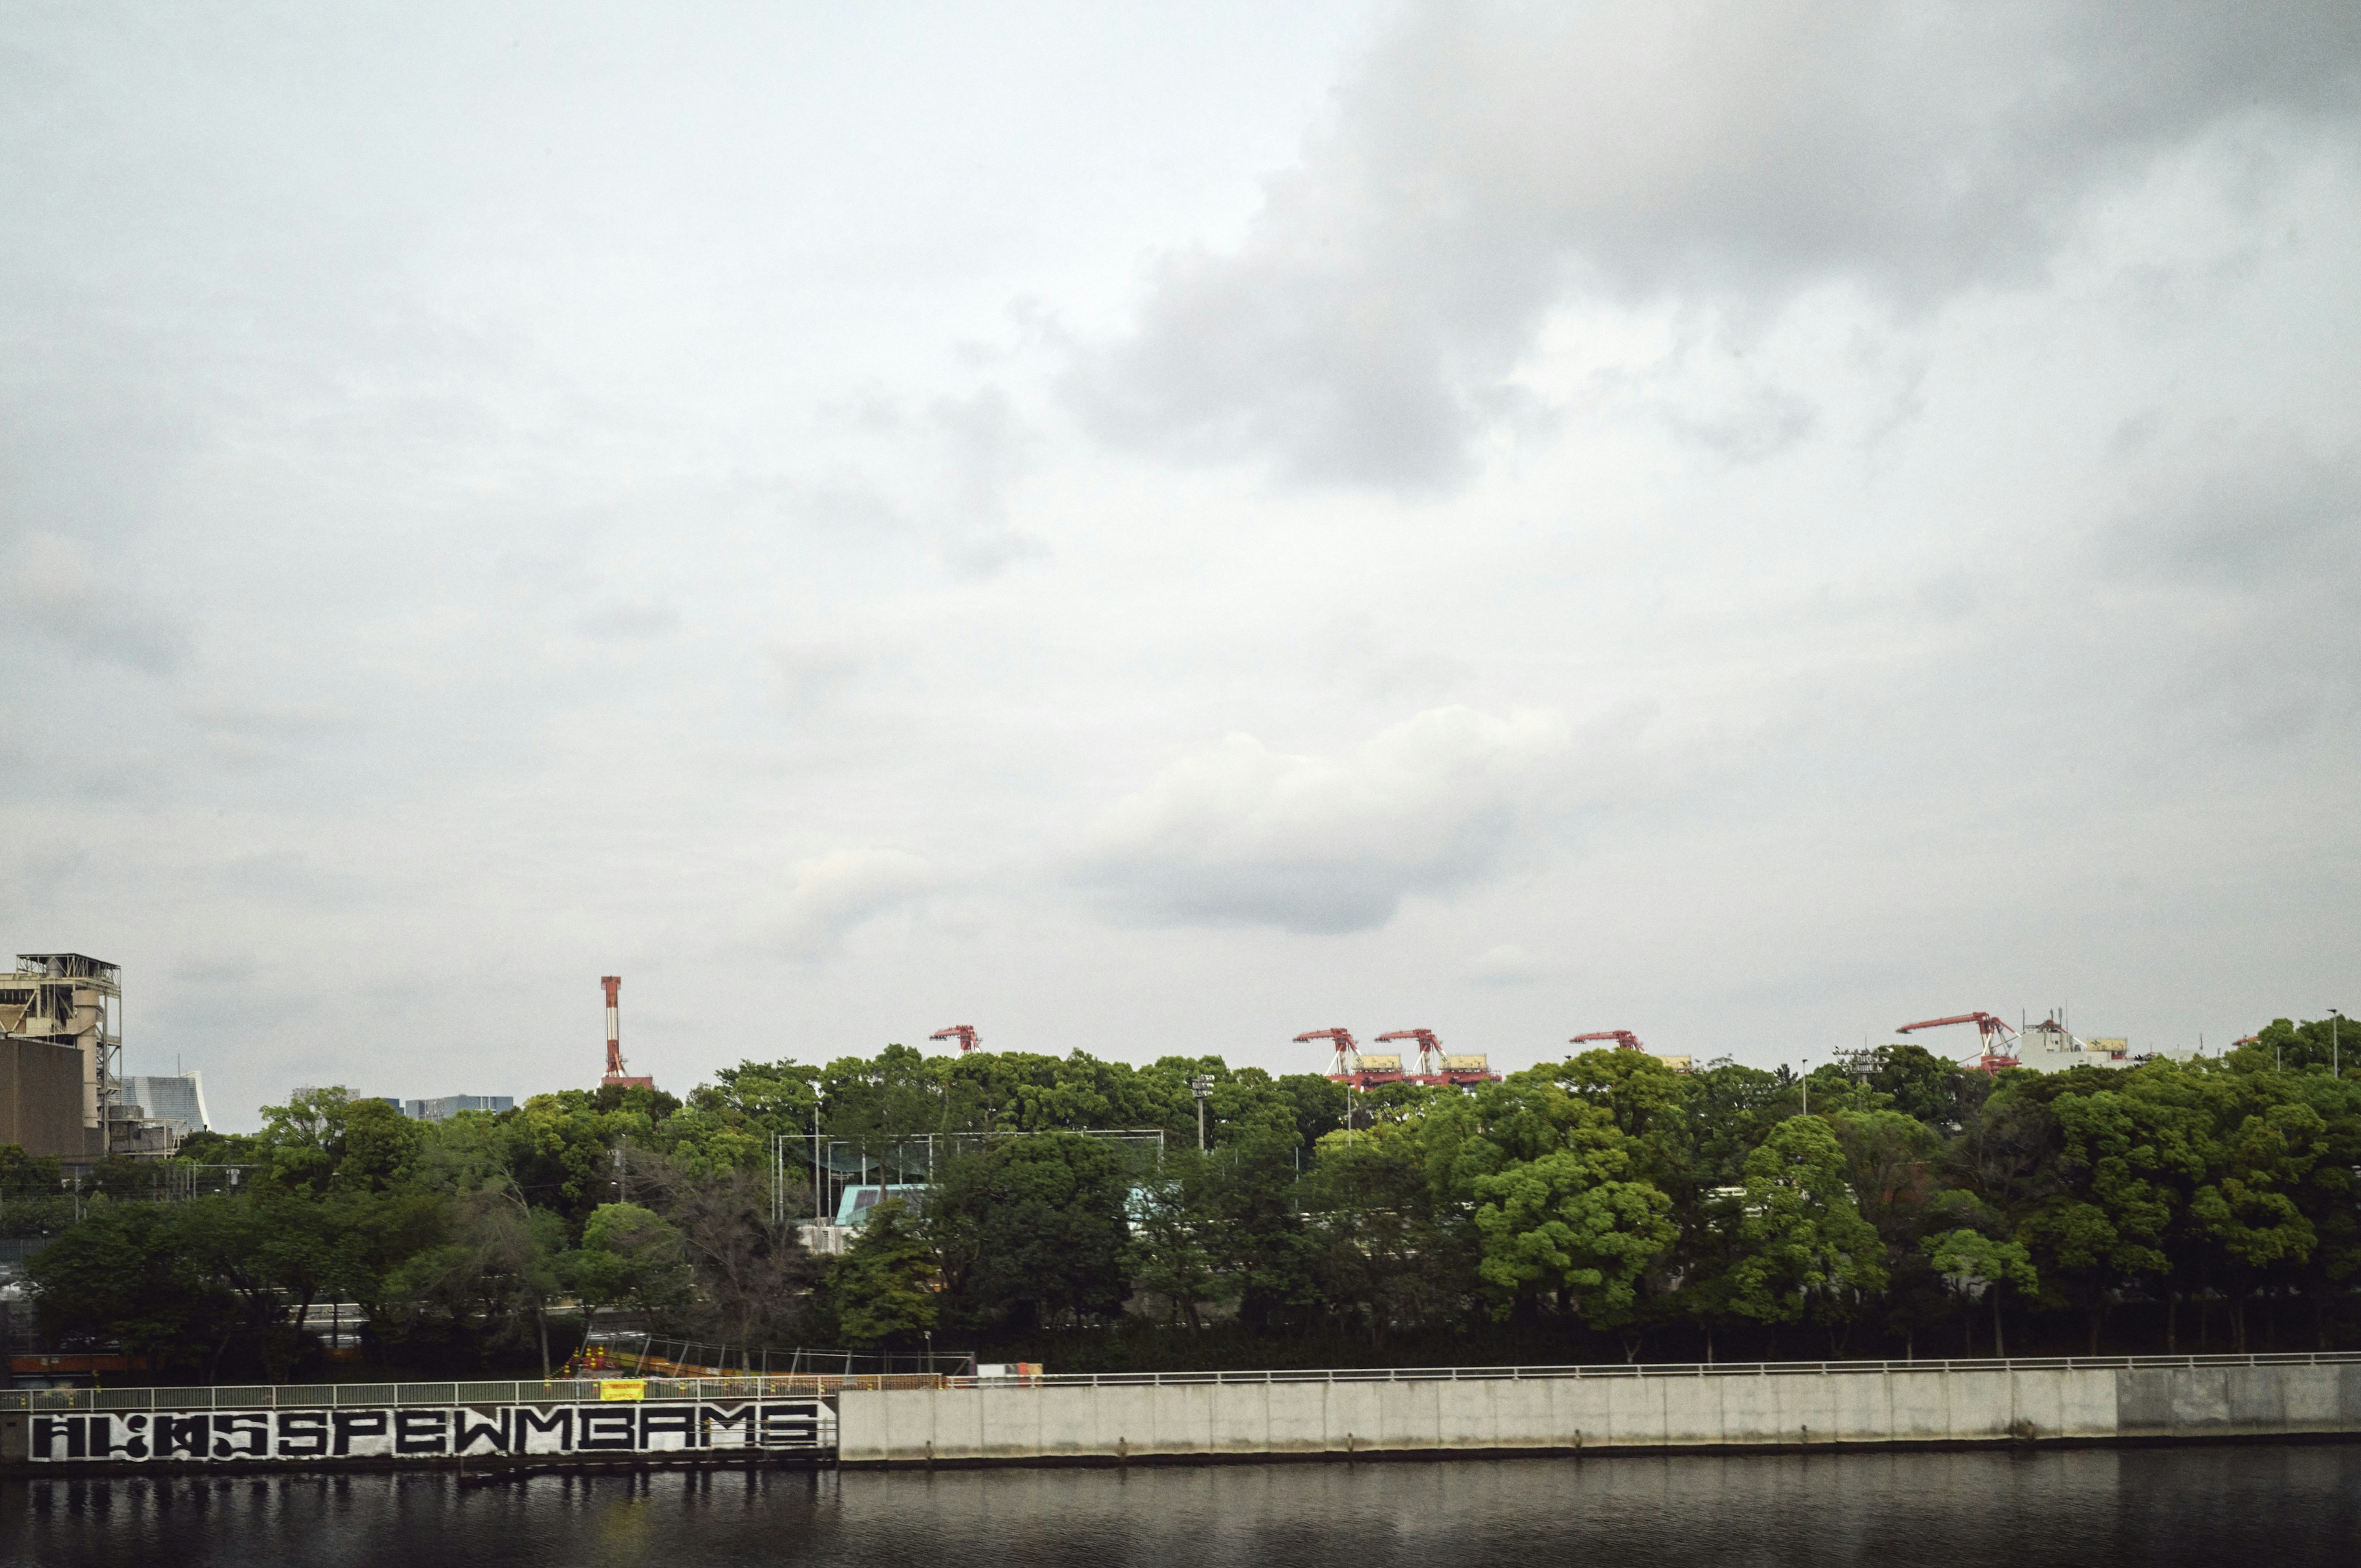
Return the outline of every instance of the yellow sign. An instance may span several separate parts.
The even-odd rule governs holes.
[[[609,1379],[599,1383],[599,1397],[602,1401],[643,1401],[645,1395],[646,1380]]]

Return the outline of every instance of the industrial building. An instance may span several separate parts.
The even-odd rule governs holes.
[[[0,1142],[18,1144],[29,1154],[81,1163],[110,1156],[160,1158],[171,1155],[189,1134],[209,1124],[197,1075],[123,1077],[122,973],[117,964],[76,952],[18,953],[14,971],[0,973]]]
[[[78,953],[18,953],[15,971],[0,976],[0,1038],[5,1038],[6,1060],[0,1064],[0,1137],[21,1146],[30,1154],[79,1160],[108,1153],[108,1120],[120,1104],[119,1076],[121,1058],[119,966]]]

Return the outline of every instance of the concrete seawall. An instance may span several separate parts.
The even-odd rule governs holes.
[[[1223,1379],[1049,1379],[1035,1385],[843,1391],[839,1401],[839,1463],[850,1466],[1196,1462],[1452,1453],[1609,1453],[2274,1438],[2317,1439],[2361,1435],[2361,1365],[2319,1357],[2081,1365],[1976,1363],[1726,1368],[1576,1369]]]

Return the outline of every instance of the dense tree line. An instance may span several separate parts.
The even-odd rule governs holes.
[[[172,1203],[111,1200],[103,1179],[64,1218],[42,1171],[0,1154],[0,1194],[11,1229],[49,1203],[59,1234],[31,1268],[52,1331],[112,1338],[157,1358],[164,1375],[306,1375],[303,1305],[333,1299],[366,1305],[371,1359],[389,1370],[519,1369],[562,1359],[580,1328],[573,1303],[629,1312],[655,1331],[731,1343],[983,1346],[1072,1367],[1295,1359],[1659,1359],[2323,1347],[2361,1333],[2361,1081],[2332,1074],[2328,1026],[2279,1021],[2222,1058],[1988,1078],[1906,1046],[1803,1079],[1721,1061],[1684,1075],[1639,1052],[1593,1051],[1468,1092],[1397,1085],[1350,1095],[1326,1080],[1170,1058],[1148,1067],[1001,1052],[936,1058],[900,1047],[825,1066],[744,1062],[682,1100],[642,1090],[544,1094],[511,1112],[427,1124],[330,1090],[269,1110],[259,1135],[192,1139],[186,1160],[241,1168],[238,1190]],[[924,1134],[925,1191],[882,1205],[840,1258],[807,1255],[796,1231],[828,1179],[915,1179]],[[773,1142],[789,1139],[785,1223],[774,1218]],[[1088,1135],[1105,1128],[1162,1128],[1163,1149]],[[1202,1155],[1191,1078],[1213,1079]]]

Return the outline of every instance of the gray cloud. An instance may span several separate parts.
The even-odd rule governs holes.
[[[121,665],[152,675],[172,675],[187,663],[194,645],[187,620],[148,604],[117,576],[111,581],[91,550],[76,540],[38,532],[18,542],[11,554],[10,608],[3,623],[38,635],[81,659]]]
[[[776,927],[780,945],[790,957],[809,960],[829,956],[854,927],[906,907],[931,892],[939,880],[925,859],[898,850],[844,849],[803,861],[793,868]]]
[[[1510,987],[1532,985],[1559,974],[1562,967],[1536,954],[1521,943],[1498,944],[1479,953],[1464,967],[1462,977],[1477,984],[1490,987]]]
[[[1069,392],[1102,435],[1190,460],[1250,458],[1290,479],[1447,488],[1468,473],[1468,441],[1519,397],[1503,380],[1552,303],[1578,291],[1627,300],[1693,297],[1757,319],[1807,287],[1845,282],[1911,311],[1972,285],[2035,280],[2090,197],[2224,124],[2281,117],[2330,125],[2349,139],[2361,78],[2361,13],[2337,0],[2262,6],[2221,0],[2148,6],[1783,3],[1730,5],[1422,5],[1341,94],[1337,124],[1268,189],[1262,210],[1235,250],[1180,250],[1162,261],[1131,335],[1081,361]],[[1808,417],[1773,409],[1770,422],[1708,435],[1745,450],[1788,438]]]
[[[670,637],[679,630],[683,620],[677,608],[664,603],[622,601],[599,606],[584,614],[577,623],[582,636],[596,641],[622,642],[650,641]]]
[[[1385,926],[1411,894],[1452,893],[1497,876],[1514,848],[1534,844],[1535,820],[1561,793],[1575,761],[1571,733],[1556,715],[1526,712],[1505,719],[1464,707],[1434,709],[1383,731],[1344,757],[1276,752],[1251,735],[1236,734],[1176,761],[1149,784],[1107,808],[1090,832],[1079,880],[1126,918],[1150,925],[1264,926],[1330,935]]]
[[[2349,582],[2361,574],[2361,447],[2324,455],[2291,431],[2279,427],[2261,431],[2219,433],[2163,458],[2146,461],[2139,494],[2126,512],[2100,532],[2095,543],[2105,567],[2129,577],[2171,579],[2239,591],[2285,587],[2290,580]]]

